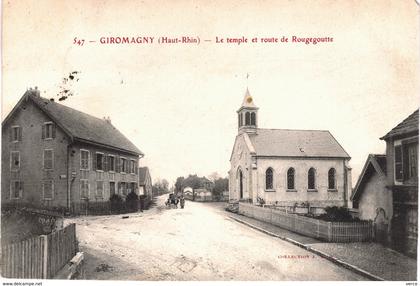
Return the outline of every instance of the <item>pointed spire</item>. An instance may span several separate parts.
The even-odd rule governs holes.
[[[248,87],[247,87],[244,98],[243,102],[241,107],[249,107],[256,108],[256,104],[255,106],[252,96],[250,94]]]

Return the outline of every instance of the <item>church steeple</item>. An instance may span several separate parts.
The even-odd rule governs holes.
[[[242,105],[241,106],[237,112],[238,114],[238,130],[239,132],[256,133],[257,125],[257,118],[258,108],[254,103],[252,96],[251,96],[248,88],[247,87],[243,101]]]

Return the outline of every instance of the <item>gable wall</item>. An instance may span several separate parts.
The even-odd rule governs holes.
[[[67,171],[67,147],[69,140],[67,136],[60,128],[56,127],[56,138],[47,140],[42,139],[42,126],[44,122],[52,121],[30,101],[24,101],[21,106],[2,128],[2,187],[1,195],[2,203],[15,202],[24,202],[34,204],[40,206],[66,206],[67,200],[66,190],[67,188],[67,178],[60,178],[60,175],[66,175]],[[10,186],[12,176],[23,181],[23,190],[21,199],[10,199]],[[52,171],[43,171],[43,153],[44,149],[54,149],[54,167]],[[54,183],[54,199],[50,200],[44,200],[43,196],[42,181],[45,179],[52,179]],[[20,168],[18,172],[10,172],[10,151],[20,151]],[[17,143],[10,142],[10,128],[15,125],[22,126],[22,141]]]

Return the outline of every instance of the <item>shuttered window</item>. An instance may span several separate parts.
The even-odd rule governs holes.
[[[55,129],[55,124],[51,122],[47,122],[43,124],[42,129],[42,139],[51,139],[55,138],[56,128]]]
[[[19,126],[12,126],[10,130],[10,141],[15,142],[23,141],[22,140],[22,128]]]
[[[11,181],[10,190],[10,195],[11,199],[15,199],[22,198],[23,196],[23,182],[18,180],[13,180]]]
[[[10,163],[10,169],[12,170],[16,170],[20,169],[20,152],[18,151],[12,151],[10,157],[11,162]]]
[[[52,200],[54,197],[54,185],[52,180],[47,180],[43,181],[43,199],[46,200]]]
[[[80,150],[80,169],[83,170],[89,170],[89,151],[85,150]]]
[[[43,160],[43,166],[45,170],[49,170],[53,169],[54,155],[53,150],[51,149],[46,149],[45,151],[44,149]]]
[[[399,146],[395,146],[395,180],[398,181],[403,181],[403,172],[402,149],[402,145],[397,145]]]

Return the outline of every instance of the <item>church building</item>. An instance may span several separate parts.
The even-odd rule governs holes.
[[[242,105],[237,112],[238,116],[238,131],[230,158],[231,168],[229,172],[229,199],[235,201],[248,201],[256,204],[259,199],[263,199],[266,204],[276,204],[282,206],[306,205],[316,209],[331,206],[341,206],[350,207],[351,181],[351,169],[349,165],[350,157],[328,130],[306,130],[272,129],[258,128],[258,110],[247,88]]]

